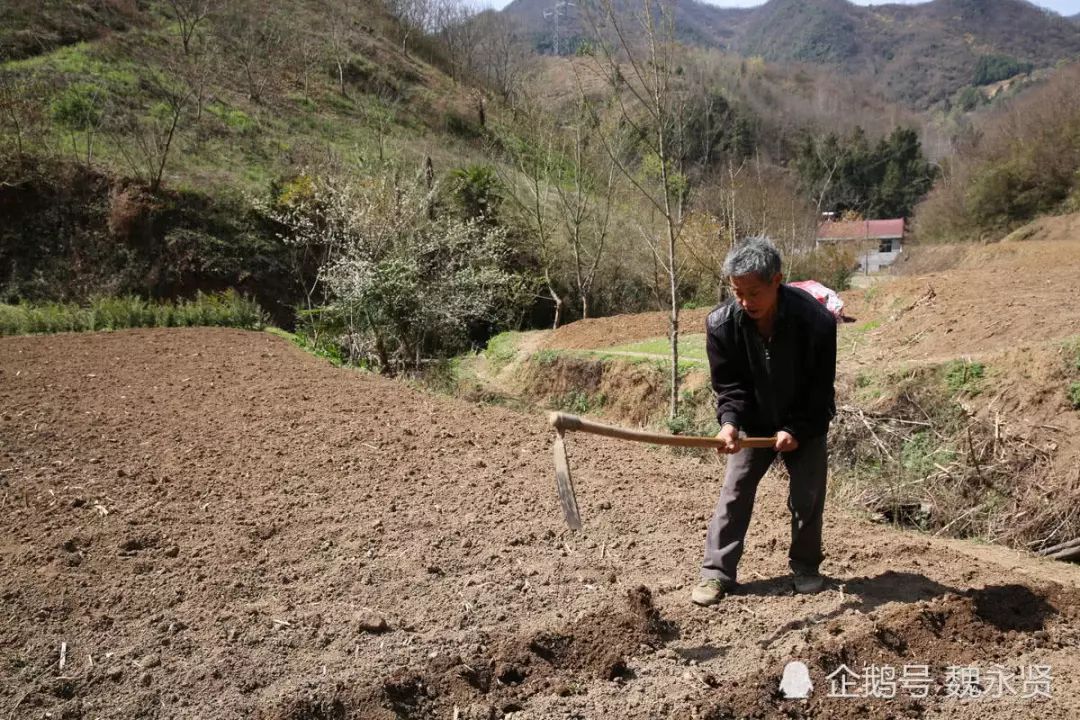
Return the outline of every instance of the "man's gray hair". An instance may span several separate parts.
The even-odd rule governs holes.
[[[774,244],[767,237],[750,237],[743,240],[728,253],[723,265],[723,272],[728,278],[750,275],[755,275],[764,282],[770,282],[775,275],[781,271],[781,256]]]

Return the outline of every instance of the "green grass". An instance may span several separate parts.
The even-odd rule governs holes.
[[[133,296],[96,298],[88,306],[66,303],[20,304],[14,305],[0,304],[0,335],[17,335],[64,332],[113,330],[140,327],[220,326],[259,329],[264,326],[264,314],[255,301],[230,290],[222,293],[208,295],[200,293],[193,299],[179,302],[152,302]]]
[[[603,392],[593,395],[580,391],[572,391],[560,397],[553,398],[551,405],[553,409],[561,410],[579,415],[586,415],[604,406],[608,400]]]
[[[622,353],[639,354],[646,359],[657,360],[658,356],[666,358],[670,355],[669,340],[665,337],[659,337],[644,341],[591,351],[593,353],[615,357]],[[706,334],[687,334],[680,337],[679,348],[680,365],[686,363],[692,365],[707,365],[708,361],[705,346]]]
[[[490,364],[493,371],[497,372],[508,364],[517,355],[517,344],[520,333],[509,331],[494,335],[489,341],[484,351],[484,355]]]
[[[45,54],[26,59],[0,64],[0,68],[10,71],[30,71],[53,78],[60,76],[70,79],[80,79],[93,82],[98,85],[116,91],[128,91],[136,89],[139,83],[137,68],[134,63],[105,57],[96,51],[91,43],[82,42],[59,48]]]
[[[1080,372],[1080,337],[1076,337],[1068,339],[1064,343],[1064,348],[1066,367],[1067,370],[1073,372]]]
[[[865,372],[859,372],[855,378],[855,399],[861,404],[872,404],[882,398],[885,392],[885,388],[881,377]]]
[[[1067,392],[1069,400],[1073,408],[1080,411],[1080,381],[1069,383]]]
[[[265,105],[255,104],[231,87],[214,82],[198,128],[191,116],[184,116],[165,170],[166,187],[192,187],[207,191],[237,190],[256,196],[266,191],[272,181],[329,158],[345,164],[378,158],[381,132],[386,160],[396,159],[412,165],[431,155],[438,169],[453,167],[475,154],[475,149],[442,132],[434,152],[427,137],[430,130],[418,109],[426,107],[420,98],[392,105],[354,85],[347,96],[340,95],[331,79],[316,76],[308,98],[294,92],[270,96]],[[146,117],[157,100],[147,80],[169,76],[161,71],[167,60],[164,37],[175,38],[169,31],[169,21],[162,17],[160,27],[128,30],[118,42],[91,41],[72,44],[23,60],[0,63],[0,69],[28,79],[47,117],[40,133],[27,138],[27,152],[84,158],[86,137],[81,131],[74,133],[81,149],[73,150],[71,133],[50,117],[66,94],[79,90],[107,109],[107,119],[119,127],[129,120]],[[135,140],[121,134],[96,133],[92,164],[115,173],[128,176],[137,171],[130,160]],[[151,49],[137,62],[130,57],[130,46],[140,45]],[[405,96],[424,87],[410,85],[401,89]]]
[[[965,393],[976,396],[981,390],[981,386],[985,373],[986,368],[982,363],[964,360],[957,360],[944,364],[943,369],[946,385],[952,393]]]
[[[288,340],[300,348],[311,354],[326,360],[338,367],[344,366],[346,362],[338,345],[321,342],[316,343],[309,337],[303,334],[292,333],[277,327],[269,326],[263,329],[271,334]]]
[[[848,353],[853,353],[859,344],[863,342],[863,338],[869,333],[881,327],[881,320],[872,320],[857,325],[845,324],[840,326],[838,334],[838,353],[843,354]]]

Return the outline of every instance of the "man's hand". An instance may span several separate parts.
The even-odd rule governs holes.
[[[790,452],[796,450],[799,445],[798,441],[788,432],[782,430],[777,432],[777,439],[774,447],[777,452]]]
[[[716,448],[719,454],[732,454],[738,452],[741,448],[737,428],[731,424],[725,424],[716,437],[720,440],[724,442],[724,446]]]

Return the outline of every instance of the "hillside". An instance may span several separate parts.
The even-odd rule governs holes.
[[[103,2],[77,6],[59,2],[15,4],[2,11],[8,15],[0,42],[0,72],[44,112],[23,121],[28,151],[73,145],[73,157],[89,156],[96,164],[123,176],[143,173],[135,129],[153,130],[152,115],[180,98],[185,102],[165,171],[165,184],[198,187],[239,187],[256,191],[302,167],[329,162],[365,161],[382,153],[407,155],[416,162],[433,153],[438,167],[473,153],[469,141],[476,119],[471,98],[445,71],[445,60],[429,46],[402,52],[401,28],[379,3],[351,5],[340,13],[323,0],[292,0],[268,5],[256,0],[205,6],[216,10],[195,24],[188,49],[183,42],[182,31],[168,2],[134,4]],[[66,124],[59,110],[66,103],[88,104],[87,116]]]
[[[234,286],[254,294],[278,322],[288,322],[299,291],[294,258],[259,208],[276,202],[300,173],[347,172],[377,173],[392,165],[414,177],[428,161],[437,181],[457,168],[488,158],[478,98],[491,97],[450,77],[456,67],[438,44],[421,37],[404,44],[402,26],[380,3],[356,3],[340,8],[324,0],[240,1],[191,4],[213,11],[183,25],[169,2],[3,3],[0,43],[0,301],[55,299],[85,301],[90,295],[133,293],[166,298]],[[494,99],[484,108],[488,119],[497,120],[500,106]]]
[[[834,65],[849,74],[865,75],[883,95],[922,109],[949,98],[958,90],[977,83],[979,64],[993,58],[1006,58],[1038,68],[1080,55],[1080,29],[1065,19],[1021,0],[934,0],[923,4],[859,6],[843,0],[773,0],[751,9],[724,9],[685,0],[676,4],[676,33],[684,40],[775,61],[800,61]],[[538,0],[515,0],[504,11],[520,19],[536,36],[541,47],[550,42],[554,24],[541,13],[547,4]],[[589,33],[580,11],[570,8],[559,29],[567,40]]]

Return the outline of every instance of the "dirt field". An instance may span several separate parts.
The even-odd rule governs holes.
[[[569,449],[587,530],[572,536],[562,526],[551,478],[550,437],[542,418],[423,394],[398,383],[331,366],[268,334],[221,330],[146,331],[0,339],[0,505],[5,527],[0,545],[0,717],[21,718],[711,718],[756,717],[883,718],[1075,718],[1080,712],[1080,569],[999,549],[903,534],[829,510],[826,529],[828,590],[813,597],[792,596],[785,580],[788,518],[779,476],[762,485],[738,594],[714,610],[688,604],[707,518],[717,492],[721,464],[603,440],[572,436]],[[829,698],[826,675],[847,667],[928,665],[932,681],[928,699]],[[951,698],[946,666],[1002,667],[1007,674],[1050,665],[1052,685],[1013,680],[1014,695]],[[816,688],[809,701],[782,700],[776,689],[781,671],[789,660],[806,661]],[[1050,698],[1021,697],[1049,689]]]
[[[655,337],[667,335],[669,323],[668,312],[621,315],[577,321],[544,334],[541,346],[554,349],[595,349],[609,347]],[[712,308],[703,308],[680,312],[681,334],[703,333],[705,329],[705,321]]]
[[[1007,242],[952,251],[962,253],[951,269],[888,281],[870,289],[845,293],[846,311],[861,323],[874,322],[880,325],[866,336],[854,359],[864,363],[896,363],[973,356],[1080,335],[1080,231],[1069,240],[1018,242]]]

